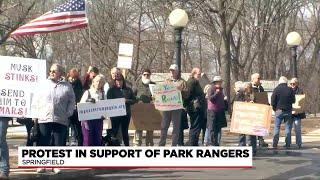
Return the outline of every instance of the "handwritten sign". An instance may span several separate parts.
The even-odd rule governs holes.
[[[132,113],[129,129],[132,130],[161,130],[161,125],[162,117],[161,113],[157,110],[155,108],[154,104],[144,103],[140,103],[136,104],[131,107]]]
[[[120,68],[127,69],[131,69],[132,64],[133,48],[133,44],[121,43],[120,42],[119,47],[118,62],[117,67]]]
[[[0,68],[0,116],[9,117],[34,117],[34,113],[31,108],[32,99],[34,95],[38,92],[46,78],[46,61],[44,60],[25,58],[4,56],[0,56],[1,65]]]
[[[155,108],[161,111],[168,111],[180,109],[183,109],[183,103],[181,93],[181,91],[177,90],[177,88],[172,84],[158,84],[153,87],[153,92],[155,99]]]
[[[293,110],[292,114],[293,113],[294,114],[303,113],[305,108],[305,94],[301,94],[303,95],[295,95],[295,103],[292,104]]]
[[[77,104],[78,112],[78,116],[80,121],[85,120],[89,120],[98,119],[102,116],[108,117],[125,116],[126,114],[125,98],[119,98],[117,99],[111,99],[98,101],[95,103],[79,103]]]
[[[234,102],[231,123],[230,132],[232,132],[242,134],[261,136],[267,136],[270,132],[271,118],[272,114],[272,110],[271,106],[261,104],[242,102]]]

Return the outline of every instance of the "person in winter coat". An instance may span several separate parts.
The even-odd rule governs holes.
[[[69,125],[71,129],[71,134],[72,138],[71,141],[71,145],[75,145],[82,146],[83,142],[82,130],[81,129],[81,124],[78,118],[78,113],[77,109],[75,109],[72,116],[70,118],[69,116],[70,123]],[[83,94],[83,90],[80,78],[79,77],[79,73],[77,69],[75,68],[73,68],[69,71],[67,79],[68,81],[72,86],[74,93],[75,93],[76,103],[79,103]],[[67,133],[67,138],[69,137],[69,133]]]
[[[102,117],[98,119],[93,119],[85,120],[81,121],[82,132],[83,136],[83,145],[86,146],[101,146],[102,144],[102,137],[103,123],[104,117]],[[91,103],[96,103],[97,101],[104,100],[105,98],[103,87],[105,80],[104,76],[99,74],[92,81],[92,83],[91,88],[85,91],[81,99],[80,103],[90,102]]]
[[[262,85],[261,86],[261,81],[260,81],[261,79],[260,74],[256,73],[255,73],[251,75],[251,80],[253,93],[257,93],[264,92],[264,89]],[[259,144],[260,147],[268,147],[268,145],[264,140],[263,136],[258,136]]]
[[[49,77],[44,84],[43,90],[41,96],[41,103],[42,115],[43,117],[39,118],[38,123],[39,123],[40,135],[38,143],[37,141],[37,146],[47,146],[51,145],[58,146],[66,146],[66,135],[69,123],[69,117],[73,114],[75,107],[75,95],[73,91],[72,87],[69,82],[65,81],[63,77],[64,71],[62,66],[58,64],[53,64],[50,69],[49,73]],[[45,169],[41,168],[36,170],[39,174],[45,171]],[[60,170],[56,168],[52,169],[56,173],[60,173]],[[54,141],[50,145],[52,137],[53,136]]]
[[[164,111],[163,112],[163,118],[161,124],[161,132],[159,146],[164,146],[166,145],[167,133],[171,122],[171,120],[173,124],[172,139],[172,146],[175,146],[182,145],[181,141],[183,141],[182,137],[180,137],[181,128],[182,109],[176,109],[178,110]],[[189,94],[189,90],[187,86],[187,84],[185,80],[181,78],[181,74],[179,70],[178,65],[174,64],[172,64],[169,68],[171,76],[170,78],[166,80],[167,85],[168,84],[173,84],[177,89],[181,91],[182,96],[182,100],[184,101],[188,98]],[[179,142],[180,139],[180,144]]]
[[[122,135],[124,144],[125,146],[129,146],[129,137],[128,130],[131,117],[131,107],[135,102],[136,104],[136,99],[131,88],[127,87],[126,84],[124,77],[120,74],[116,75],[115,79],[112,83],[112,85],[109,89],[107,93],[107,99],[125,98],[126,112],[127,113],[125,116],[111,117],[112,127],[112,135],[115,139],[119,130],[119,126],[121,126]]]
[[[302,113],[293,113],[293,123],[295,131],[296,140],[296,144],[300,149],[302,146],[301,127],[301,119],[307,118],[304,112]],[[299,86],[299,82],[297,78],[293,78],[290,82],[290,87],[292,88],[295,95],[304,94],[303,89]]]
[[[290,149],[291,141],[292,117],[292,105],[295,101],[295,95],[293,90],[287,85],[288,81],[286,77],[282,76],[281,76],[279,80],[279,84],[274,90],[271,99],[271,103],[272,107],[275,112],[274,130],[273,143],[273,148],[277,148],[279,139],[279,137],[281,122],[284,121],[285,123],[285,143],[284,147],[288,149],[289,147]]]
[[[204,122],[205,100],[205,96],[203,91],[200,85],[199,80],[201,77],[201,70],[198,68],[194,68],[192,69],[190,77],[187,82],[188,89],[190,90],[190,95],[187,99],[186,102],[187,108],[187,112],[190,118],[189,142],[190,147],[191,146],[198,146],[199,136]]]
[[[138,101],[142,103],[151,103],[152,101],[152,95],[149,86],[151,84],[155,84],[155,83],[151,81],[150,76],[151,78],[151,73],[150,69],[144,69],[141,79],[141,80],[138,81],[136,86],[135,86],[133,91],[137,98],[137,102]],[[136,146],[141,146],[142,142],[142,130],[136,130],[135,133],[133,143]],[[146,137],[145,142],[146,140],[146,146],[152,146],[154,145],[153,138],[153,131],[151,130],[147,130],[146,133]]]
[[[243,83],[242,81],[238,81],[236,82],[235,83],[235,93],[236,93],[233,100],[232,99],[232,104],[236,101],[245,102],[251,102],[253,103],[252,87],[251,83]],[[257,141],[257,137],[253,135],[249,135],[250,145],[252,148],[254,157],[256,155],[257,147],[256,149]],[[245,146],[247,145],[246,142],[247,135],[243,134],[240,134],[239,137],[239,146]],[[230,106],[232,107],[234,106]]]
[[[209,145],[218,146],[220,145],[221,135],[221,130],[222,128],[227,126],[227,123],[225,114],[226,106],[224,98],[225,98],[223,91],[222,85],[223,81],[221,77],[219,76],[215,76],[213,80],[213,83],[208,91],[208,99],[207,104],[208,102],[207,111],[207,125],[209,133],[210,139]]]

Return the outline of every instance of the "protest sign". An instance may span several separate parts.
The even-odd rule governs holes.
[[[233,106],[233,110],[231,122],[230,132],[232,132],[242,134],[261,136],[267,136],[270,132],[270,126],[271,122],[272,110],[271,106],[260,104],[243,102],[239,102],[235,101]]]
[[[269,104],[268,99],[268,93],[266,92],[258,92],[254,93],[254,101],[255,103],[264,104],[268,105]]]
[[[80,121],[85,120],[89,120],[98,119],[102,116],[108,117],[125,116],[126,114],[125,98],[118,98],[118,99],[114,99],[102,100],[98,101],[95,103],[79,103],[77,104],[78,112],[78,116]]]
[[[117,67],[120,68],[127,69],[131,69],[132,64],[133,48],[133,44],[121,43],[120,42],[119,47],[118,62]]]
[[[149,84],[149,89],[151,93],[152,96],[154,96],[153,91],[155,90],[153,90],[155,86],[155,84]]]
[[[182,98],[181,91],[177,90],[177,88],[172,84],[158,84],[153,88],[153,92],[155,99],[155,108],[161,111],[168,111],[180,109],[183,109],[183,103]]]
[[[303,113],[305,108],[305,94],[301,94],[303,95],[295,95],[295,103],[292,104],[293,110],[292,114],[293,113],[294,114]]]
[[[161,124],[162,118],[161,113],[157,110],[155,108],[154,104],[146,103],[139,103],[137,104],[136,104],[131,107],[132,113],[129,129],[132,130],[160,130],[161,128]]]
[[[33,117],[34,113],[31,108],[32,99],[39,90],[41,86],[46,79],[46,61],[44,60],[25,58],[4,56],[0,56],[1,65],[0,68],[0,116],[9,117]]]

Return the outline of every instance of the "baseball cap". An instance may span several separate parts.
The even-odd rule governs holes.
[[[172,64],[169,69],[169,70],[173,70],[178,71],[179,69],[177,65],[176,64]]]
[[[213,81],[214,82],[218,82],[223,81],[221,77],[222,76],[214,76]]]

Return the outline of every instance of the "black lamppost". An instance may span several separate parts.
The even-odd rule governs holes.
[[[174,27],[175,31],[175,35],[176,51],[176,60],[175,65],[176,63],[179,69],[179,72],[181,72],[181,52],[182,36],[182,32],[185,26],[187,25],[188,21],[188,16],[185,10],[180,9],[176,9],[172,11],[169,16],[169,20],[170,24]]]
[[[293,77],[297,78],[298,77],[297,66],[297,47],[300,45],[301,41],[301,37],[299,33],[295,32],[289,32],[286,38],[287,43],[290,47],[291,51],[292,62],[293,66]]]

